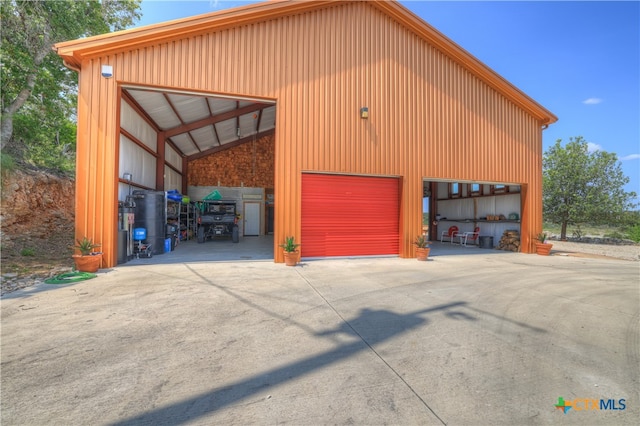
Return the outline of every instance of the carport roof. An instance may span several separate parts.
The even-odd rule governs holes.
[[[151,121],[154,125],[181,155],[193,160],[273,133],[275,129],[275,119],[276,107],[273,102],[249,99],[240,99],[183,92],[170,91],[153,88],[124,86],[123,97]]]
[[[58,43],[54,48],[68,67],[79,71],[84,60],[151,45],[179,38],[190,37],[200,34],[277,18],[335,5],[337,1],[331,0],[301,1],[297,0],[274,0],[270,1],[166,22],[82,39]],[[462,48],[396,1],[385,1],[366,2],[389,16],[464,67],[515,104],[527,111],[543,125],[551,124],[557,121],[557,117]]]

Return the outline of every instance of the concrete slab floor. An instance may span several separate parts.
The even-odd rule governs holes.
[[[554,256],[550,257],[476,250],[454,256],[432,256],[428,262],[395,258],[307,260],[295,268],[260,260],[228,261],[193,261],[155,265],[138,263],[101,271],[96,279],[63,286],[42,284],[3,296],[1,340],[2,425],[68,424],[155,425],[263,424],[400,424],[405,425],[636,424],[640,416],[639,373],[639,264],[635,262]],[[575,405],[565,413],[556,407],[559,396]],[[603,399],[608,409],[592,409]]]

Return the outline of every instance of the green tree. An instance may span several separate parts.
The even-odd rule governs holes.
[[[637,193],[624,191],[624,185],[629,182],[629,178],[625,176],[615,154],[602,151],[589,152],[587,142],[581,137],[572,138],[563,148],[560,139],[545,153],[543,159],[543,205],[545,220],[561,225],[561,238],[566,239],[567,224],[596,223],[616,224],[622,222],[625,211],[635,208],[633,201]]]
[[[124,29],[134,24],[139,17],[140,0],[69,0],[65,1],[47,0],[1,0],[0,5],[0,16],[2,23],[2,43],[0,47],[1,119],[0,150],[11,146],[11,151],[20,158],[28,152],[29,157],[56,158],[75,151],[75,115],[77,84],[77,74],[67,69],[51,47],[54,43]]]

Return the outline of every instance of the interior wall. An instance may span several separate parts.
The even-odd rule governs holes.
[[[274,166],[275,158],[274,143],[275,135],[270,135],[258,139],[254,142],[250,142],[214,153],[208,156],[189,162],[187,177],[189,187],[196,186],[250,187],[269,188],[274,188]]]
[[[441,233],[453,225],[458,226],[460,232],[472,232],[475,226],[480,227],[480,235],[485,236],[493,236],[496,243],[506,229],[516,229],[520,231],[521,224],[513,221],[504,221],[474,222],[474,219],[485,220],[488,215],[503,215],[508,218],[510,214],[515,213],[521,218],[521,204],[520,193],[511,193],[506,195],[501,195],[441,200],[437,201],[437,212],[441,217],[438,222],[436,235],[438,239]]]
[[[156,182],[158,143],[158,134],[155,129],[140,116],[137,111],[126,102],[121,100],[121,110],[120,125],[121,131],[119,141],[118,178],[124,179],[124,174],[129,172],[132,176],[131,181],[131,190],[139,188],[151,188],[165,190],[182,189],[182,156],[166,142],[164,146],[164,167],[163,178],[164,184],[163,188],[156,188]],[[123,202],[130,191],[129,183],[118,182],[118,200]]]
[[[218,190],[224,201],[232,201],[236,202],[236,213],[241,215],[242,219],[238,221],[239,229],[239,235],[244,235],[244,201],[252,201],[260,203],[260,234],[264,233],[265,192],[263,188],[247,187],[234,187],[212,186],[190,186],[188,188],[188,194],[191,200],[196,202],[201,201],[208,195]]]
[[[155,185],[156,158],[152,153],[157,153],[157,133],[126,101],[120,100],[120,127],[126,134],[120,133],[119,142],[118,175],[119,179],[124,179],[124,173],[132,173],[131,185],[134,190],[137,184],[152,189]],[[129,185],[121,182],[118,185],[118,201],[124,201],[129,192]],[[130,138],[136,138],[135,142]]]

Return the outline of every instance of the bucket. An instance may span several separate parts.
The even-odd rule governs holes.
[[[146,229],[144,228],[135,228],[134,231],[134,240],[141,241],[146,239]]]
[[[165,253],[170,252],[171,250],[171,238],[168,238],[164,240],[164,247]]]
[[[493,247],[493,236],[480,236],[479,239],[479,248],[492,249]]]

